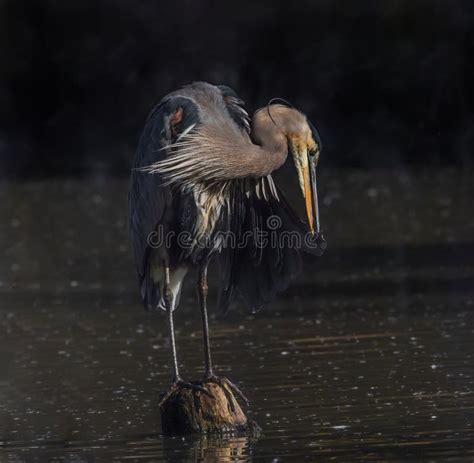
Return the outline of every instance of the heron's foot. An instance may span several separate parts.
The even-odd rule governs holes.
[[[237,386],[226,377],[219,377],[212,373],[206,375],[203,380],[203,385],[207,382],[213,382],[221,386],[227,385],[238,397],[245,402],[248,407],[249,401],[247,398]]]
[[[212,394],[204,387],[201,385],[184,381],[179,378],[177,380],[173,381],[168,390],[164,394],[159,403],[159,406],[162,407],[171,396],[174,392],[180,389],[189,389],[202,392],[211,398],[213,398]]]

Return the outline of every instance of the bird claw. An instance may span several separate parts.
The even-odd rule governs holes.
[[[209,375],[204,378],[203,383],[209,382],[213,382],[221,386],[221,387],[225,384],[242,400],[246,403],[247,407],[248,406],[250,402],[247,398],[237,386],[227,378],[225,377],[219,377],[213,374]]]
[[[202,392],[211,398],[215,397],[206,389],[202,386],[198,384],[191,383],[178,379],[171,384],[169,388],[164,394],[159,403],[159,405],[161,408],[176,390],[181,389],[189,389]]]

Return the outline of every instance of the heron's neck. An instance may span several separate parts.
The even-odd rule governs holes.
[[[286,160],[288,152],[287,138],[281,133],[275,125],[269,129],[267,128],[261,132],[257,128],[253,128],[251,134],[252,143],[251,148],[242,153],[241,160],[241,170],[244,176],[261,177],[267,176],[282,166]]]
[[[207,184],[251,177],[258,178],[267,176],[283,165],[287,157],[287,138],[274,124],[262,127],[257,124],[253,126],[250,138],[239,131],[234,126],[224,127],[215,125],[201,126],[195,131],[191,131],[175,144],[175,150],[164,159],[153,164],[145,170],[151,173],[160,173],[169,184],[178,183],[182,186],[191,188],[198,183]]]

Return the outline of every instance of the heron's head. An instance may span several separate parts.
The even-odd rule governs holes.
[[[272,104],[265,108],[271,123],[277,126],[280,132],[286,137],[289,149],[294,161],[298,177],[300,187],[305,201],[306,211],[310,228],[312,234],[320,232],[318,199],[317,190],[316,169],[322,148],[321,141],[318,133],[314,126],[310,123],[305,115],[296,109],[280,104]]]

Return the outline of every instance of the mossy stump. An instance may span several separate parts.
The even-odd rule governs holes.
[[[248,421],[229,386],[225,383],[220,384],[211,382],[200,384],[211,396],[201,391],[182,387],[177,388],[160,407],[163,434],[168,435],[199,434],[220,434],[247,430]]]

